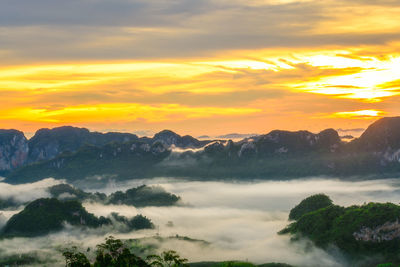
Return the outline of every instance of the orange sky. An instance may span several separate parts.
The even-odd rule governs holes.
[[[400,6],[392,0],[373,1],[261,0],[181,0],[177,1],[141,0],[95,1],[79,0],[70,2],[61,0],[15,1],[6,0],[0,12],[0,128],[16,128],[24,131],[29,135],[39,128],[72,125],[86,127],[92,130],[137,132],[150,134],[166,128],[185,134],[200,135],[215,135],[233,132],[244,133],[265,133],[273,129],[308,129],[314,132],[329,127],[345,129],[364,128],[379,117],[400,115],[400,30]]]

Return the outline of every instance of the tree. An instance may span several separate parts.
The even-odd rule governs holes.
[[[109,236],[106,240],[106,242],[101,244],[97,245],[97,253],[96,260],[94,264],[95,267],[108,267],[112,266],[125,267],[135,266],[140,267],[147,267],[149,266],[144,260],[130,252],[130,250],[124,246],[123,242],[119,239],[115,239],[113,236]]]
[[[158,255],[151,255],[147,257],[147,261],[151,266],[168,267],[188,266],[187,264],[188,260],[179,256],[176,251],[170,250],[168,251],[164,251],[160,256]]]
[[[68,249],[63,252],[63,256],[65,257],[66,263],[66,267],[90,267],[90,263],[86,256],[82,253],[78,251],[76,246],[74,246],[70,249]]]
[[[120,239],[116,239],[112,236],[109,236],[104,243],[97,245],[96,259],[93,265],[95,267],[149,267],[153,266],[162,267],[179,267],[188,266],[187,263],[188,260],[179,256],[176,251],[171,250],[162,252],[161,255],[151,255],[146,258],[146,261],[131,252]],[[89,267],[91,266],[89,261],[85,255],[77,250],[75,246],[70,249],[65,250],[63,253],[66,261],[66,267]]]

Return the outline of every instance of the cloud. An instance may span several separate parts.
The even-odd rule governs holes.
[[[194,57],[230,50],[257,49],[272,47],[299,47],[344,45],[383,44],[400,39],[397,32],[398,22],[398,6],[384,2],[373,3],[364,1],[349,2],[344,1],[253,1],[199,0],[195,2],[186,0],[168,1],[151,0],[147,1],[139,0],[97,1],[77,0],[68,2],[43,0],[33,2],[25,0],[18,2],[7,0],[2,2],[2,9],[0,13],[0,27],[2,27],[2,50],[12,51],[14,59],[55,59],[60,60],[73,59],[104,59]],[[24,44],[27,39],[32,45],[27,48]]]
[[[252,134],[243,134],[235,133],[231,133],[229,134],[221,135],[217,136],[217,138],[228,139],[242,139],[250,137],[252,137],[258,135],[254,133]]]
[[[4,200],[11,199],[19,204],[21,204],[37,199],[37,198],[50,197],[49,191],[47,193],[47,188],[52,186],[64,182],[61,180],[56,180],[52,178],[48,178],[37,182],[24,184],[14,185],[8,184],[0,181],[0,199]]]
[[[93,248],[89,254],[93,258],[94,246],[103,241],[110,232],[118,238],[146,238],[145,243],[154,243],[160,246],[159,250],[174,249],[191,261],[218,260],[247,260],[257,263],[274,262],[283,262],[305,266],[347,266],[341,255],[331,255],[310,245],[307,241],[296,243],[291,242],[288,236],[280,236],[275,234],[286,225],[289,210],[307,196],[322,192],[328,194],[336,204],[347,206],[372,201],[397,203],[400,192],[400,184],[397,179],[358,181],[345,181],[318,178],[287,181],[217,182],[188,181],[160,178],[149,180],[131,180],[118,182],[114,181],[96,188],[89,184],[85,184],[93,190],[109,193],[143,184],[160,185],[168,191],[181,196],[183,200],[182,205],[173,207],[148,207],[138,209],[130,206],[120,205],[105,206],[92,203],[85,203],[86,210],[95,214],[106,216],[113,212],[130,217],[140,213],[148,217],[158,226],[156,229],[122,234],[106,228],[85,230],[68,226],[61,232],[38,238],[18,238],[1,240],[0,245],[3,249],[0,255],[9,255],[15,253],[23,253],[36,250],[40,255],[48,255],[52,259],[62,263],[61,255],[56,249],[76,244],[85,252],[87,247]],[[173,239],[161,243],[151,238],[158,232],[164,237],[180,235],[207,241],[210,245],[199,242],[190,242]],[[168,222],[173,221],[172,228]]]
[[[339,132],[344,132],[342,133],[353,132],[364,132],[365,130],[365,128],[361,128],[345,129],[340,128],[336,130]]]

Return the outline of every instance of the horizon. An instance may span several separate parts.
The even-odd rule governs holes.
[[[352,128],[348,129],[328,127],[317,131],[311,131],[307,129],[288,130],[286,129],[273,129],[269,131],[263,133],[227,132],[215,135],[209,135],[205,134],[192,136],[198,139],[204,139],[211,138],[239,140],[254,136],[264,135],[276,130],[283,131],[295,132],[300,131],[308,131],[315,134],[328,129],[332,129],[338,132],[339,136],[342,137],[348,135],[350,135],[356,138],[362,135],[368,127],[364,128]],[[27,132],[21,131],[24,135],[28,140],[34,136],[39,130],[45,129],[49,129],[51,130],[56,128],[69,127],[77,128],[86,129],[90,132],[109,133],[114,132],[135,134],[139,137],[147,137],[151,138],[155,136],[154,135],[163,131],[171,131],[181,136],[190,135],[190,134],[183,133],[176,131],[173,129],[162,129],[156,132],[152,132],[147,130],[138,130],[134,131],[113,129],[95,130],[91,129],[87,127],[83,127],[71,125],[59,125],[61,126],[49,127],[45,127],[37,129],[33,132]],[[16,130],[20,131],[19,129],[11,128],[3,130]],[[371,122],[368,126],[377,121],[382,118],[376,120]],[[390,117],[382,117],[385,118],[392,118]]]

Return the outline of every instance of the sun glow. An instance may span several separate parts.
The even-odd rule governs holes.
[[[389,82],[397,80],[400,75],[400,56],[394,56],[386,60],[379,60],[376,58],[362,58],[358,59],[327,56],[315,56],[309,58],[309,64],[324,68],[332,67],[338,69],[338,74],[331,77],[327,76],[316,77],[314,81],[292,85],[297,89],[308,92],[327,95],[331,95],[339,98],[358,99],[367,102],[380,102],[384,98],[399,95],[400,93],[398,85],[394,87],[386,86]],[[346,70],[351,68],[358,68],[358,72],[351,74],[346,74]],[[343,74],[339,73],[343,69]]]
[[[391,113],[371,105],[364,109],[360,106],[367,103],[372,105],[400,95],[400,56],[396,54],[384,57],[370,55],[363,55],[363,51],[355,49],[348,50],[288,51],[279,50],[276,54],[264,50],[247,54],[241,52],[201,59],[158,61],[117,61],[91,62],[75,64],[69,63],[10,67],[0,69],[0,93],[3,103],[0,109],[0,122],[5,124],[15,120],[25,124],[46,123],[52,125],[80,123],[136,123],[149,124],[229,117],[236,117],[238,121],[268,114],[279,116],[284,112],[289,116],[298,118],[305,115],[300,112],[290,114],[286,111],[294,107],[289,103],[284,107],[285,101],[278,98],[295,92],[290,101],[300,107],[300,102],[314,95],[323,97],[328,106],[330,99],[341,99],[345,101],[354,101],[349,113],[340,110],[349,110],[349,106],[344,101],[329,115],[317,115],[321,112],[316,109],[310,118],[329,119],[371,119]],[[313,104],[320,105],[321,97]],[[304,108],[309,109],[310,105],[304,104]]]
[[[358,110],[360,111],[341,112],[337,112],[333,114],[332,113],[332,117],[346,118],[358,118],[365,119],[363,118],[369,119],[372,117],[381,117],[386,114],[385,113],[385,112],[377,110]]]
[[[151,105],[147,105],[135,103],[115,103],[111,104],[84,105],[61,108],[52,110],[41,108],[34,109],[32,108],[19,108],[6,110],[2,110],[0,114],[0,120],[20,120],[36,122],[68,123],[95,122],[107,122],[112,123],[117,117],[119,122],[128,122],[138,120],[144,120],[151,123],[171,120],[181,120],[193,118],[204,118],[218,116],[240,116],[262,112],[262,109],[250,108],[227,108],[205,107],[191,107],[174,104]]]

